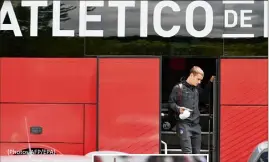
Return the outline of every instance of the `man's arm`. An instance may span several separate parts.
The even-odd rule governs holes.
[[[177,114],[183,113],[184,110],[180,109],[179,105],[178,107],[178,102],[180,102],[181,93],[181,89],[179,83],[177,86],[176,84],[173,88],[171,93],[169,97],[169,106],[174,112],[179,113]]]
[[[206,85],[204,89],[203,89],[200,87],[198,88],[199,92],[199,97],[201,102],[207,103],[211,90],[213,81],[214,81],[215,76],[212,76],[210,79],[209,83],[207,84]]]

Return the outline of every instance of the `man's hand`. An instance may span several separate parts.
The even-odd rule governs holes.
[[[213,82],[215,78],[215,76],[211,76],[210,81],[211,82]]]
[[[179,118],[183,120],[188,118],[190,115],[190,111],[189,111],[184,107],[180,107],[179,109],[180,113]]]
[[[183,107],[179,107],[180,114],[184,114],[183,113],[185,109]]]

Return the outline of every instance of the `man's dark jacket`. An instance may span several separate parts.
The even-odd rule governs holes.
[[[194,124],[198,124],[200,119],[199,102],[201,99],[209,96],[210,89],[211,85],[210,82],[206,85],[205,89],[203,89],[199,86],[196,87],[191,85],[184,80],[179,83],[173,87],[172,91],[169,97],[169,101],[170,107],[173,111],[177,120],[180,120],[181,123],[185,123],[185,122]],[[180,113],[179,112],[179,107],[185,107],[192,110],[189,118],[182,120],[178,117]]]

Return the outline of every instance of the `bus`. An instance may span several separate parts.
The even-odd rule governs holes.
[[[27,153],[30,151],[42,154],[67,154],[84,155],[90,152],[103,150],[116,151],[134,154],[181,154],[180,146],[174,129],[175,121],[169,116],[167,103],[169,94],[173,85],[177,83],[181,77],[186,75],[192,65],[199,65],[205,72],[205,83],[212,74],[216,76],[210,96],[207,103],[201,103],[202,148],[201,153],[210,155],[211,161],[215,162],[246,161],[256,146],[263,141],[267,141],[268,127],[268,121],[267,117],[268,111],[268,61],[267,57],[212,57],[208,58],[145,56],[94,56],[79,58],[0,58],[0,151],[1,155],[15,155]]]

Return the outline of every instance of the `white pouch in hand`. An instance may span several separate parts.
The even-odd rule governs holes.
[[[182,114],[179,115],[179,118],[183,120],[188,118],[190,115],[190,111],[186,110],[184,110]]]

